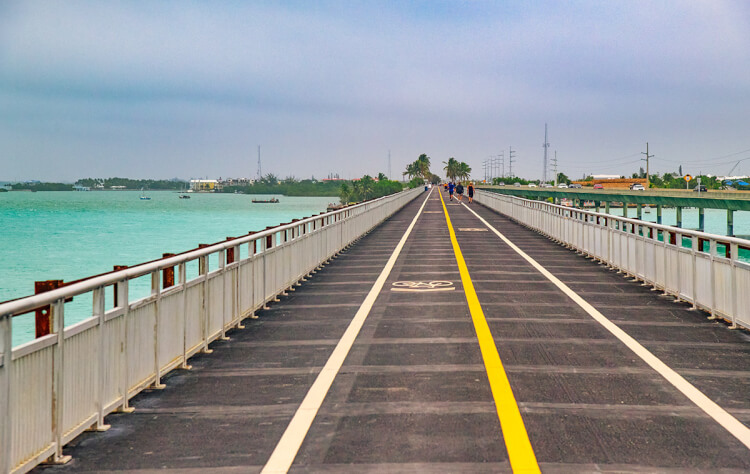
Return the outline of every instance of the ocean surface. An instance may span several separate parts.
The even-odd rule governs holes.
[[[279,204],[252,204],[252,198],[269,198],[273,196],[191,193],[191,199],[178,199],[178,194],[170,191],[150,192],[151,200],[140,200],[141,191],[94,191],[90,192],[0,192],[0,302],[33,294],[35,281],[58,279],[69,281],[109,271],[116,265],[132,265],[159,258],[166,252],[177,253],[195,248],[202,243],[213,243],[279,224],[325,211],[328,203],[338,199],[331,197],[280,197]],[[65,305],[66,326],[91,316],[91,297],[83,296]],[[34,315],[14,317],[13,335],[14,345],[32,340],[34,331]],[[726,211],[707,209],[705,214],[706,232],[722,235],[726,234]],[[130,300],[148,296],[151,281],[145,277],[134,280],[130,286]],[[750,212],[735,212],[735,235],[750,236]],[[683,209],[683,227],[696,229],[698,225],[698,209]],[[663,209],[664,225],[675,225],[675,209]],[[656,222],[656,209],[642,215],[644,220]],[[197,273],[197,265],[188,266],[188,279]],[[611,209],[612,215],[622,215],[622,209]],[[629,217],[635,217],[635,209],[629,209]],[[216,268],[216,258],[208,267]]]
[[[170,191],[148,192],[149,200],[140,200],[141,191],[94,191],[90,192],[0,192],[0,302],[34,294],[34,281],[57,279],[71,281],[112,270],[114,265],[132,265],[159,258],[166,252],[177,253],[195,248],[202,243],[213,243],[279,224],[325,211],[329,202],[338,201],[336,197],[297,197],[275,196],[281,200],[278,204],[252,204],[252,198],[266,199],[273,196],[192,193],[190,199],[178,199],[178,194]],[[66,304],[66,326],[91,315],[91,298],[76,298],[74,302]],[[33,339],[34,319],[32,315],[13,318],[14,345]],[[146,278],[131,287],[131,299],[146,296],[150,287]]]

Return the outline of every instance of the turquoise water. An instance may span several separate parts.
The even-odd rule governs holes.
[[[178,193],[168,191],[148,193],[152,200],[140,200],[140,191],[97,191],[93,192],[16,192],[0,193],[0,258],[3,267],[0,273],[0,302],[33,294],[34,281],[56,279],[70,281],[112,270],[114,265],[132,265],[159,258],[166,252],[177,253],[195,248],[199,243],[213,243],[292,220],[325,211],[328,203],[338,199],[330,197],[280,197],[279,204],[252,204],[253,197],[267,198],[272,197],[228,194],[191,194],[191,199],[178,199]],[[29,340],[33,335],[33,315],[14,318],[14,345]],[[66,307],[66,325],[90,316],[91,302],[77,299]],[[150,283],[144,279],[140,279],[141,293],[130,297],[146,296]],[[137,283],[133,291],[139,291]]]

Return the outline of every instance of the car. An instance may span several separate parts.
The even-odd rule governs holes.
[[[604,186],[601,184],[595,184],[593,187],[593,189],[604,189]]]
[[[504,182],[500,182],[499,181],[498,186],[505,186],[505,183]]]
[[[537,187],[537,185],[533,183],[528,184],[528,187],[530,188],[534,187]]]
[[[556,187],[561,188],[568,188],[568,185],[564,183],[561,183]]]
[[[514,187],[521,187],[521,183],[517,182],[515,184],[514,182]]]
[[[552,188],[555,187],[551,184],[547,183],[542,183],[540,186],[540,187],[545,188]]]
[[[707,192],[707,187],[704,185],[696,185],[693,191],[696,192]]]
[[[581,189],[582,187],[582,185],[577,183],[571,183],[569,186],[569,188]]]
[[[630,190],[641,191],[645,191],[645,190],[644,186],[639,183],[634,183],[630,185]]]

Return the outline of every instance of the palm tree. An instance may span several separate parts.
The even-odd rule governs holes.
[[[452,181],[456,179],[459,168],[460,163],[454,158],[450,157],[447,162],[442,162],[447,165],[443,169],[445,170],[447,178]]]
[[[407,165],[405,173],[409,178],[410,179],[420,174],[420,171],[418,167],[417,162],[414,162]]]
[[[461,179],[468,179],[472,170],[470,166],[466,163],[462,162],[459,164],[457,176]]]
[[[375,182],[374,182],[373,178],[368,175],[364,175],[359,182],[361,187],[362,200],[366,200],[372,196],[374,190],[374,186]]]
[[[423,153],[418,158],[415,163],[417,167],[422,178],[427,179],[430,174],[430,157]]]
[[[349,201],[349,199],[352,195],[352,191],[351,189],[346,183],[342,183],[340,187],[339,193],[340,201],[343,204],[347,204]]]

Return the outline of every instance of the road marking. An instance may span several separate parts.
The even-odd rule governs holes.
[[[414,218],[397,245],[388,261],[329,358],[310,388],[264,467],[261,473],[286,473],[291,466],[331,386],[387,279],[406,241],[423,210],[432,192],[431,189]]]
[[[485,232],[488,230],[484,228],[460,228],[458,229],[459,231],[468,232],[472,231],[477,232]]]
[[[456,290],[452,281],[432,281],[426,282],[418,281],[401,281],[392,283],[391,291],[400,292],[423,292],[446,291]]]
[[[458,266],[467,302],[475,329],[497,411],[512,470],[516,472],[540,472],[539,467],[517,404],[489,327],[480,304],[459,245],[442,195],[440,197]]]
[[[509,246],[554,284],[591,316],[595,320],[616,337],[645,362],[682,393],[747,447],[750,448],[750,429],[744,425],[699,390],[624,331],[613,323],[590,304],[513,243],[477,213],[468,207],[464,206]]]

